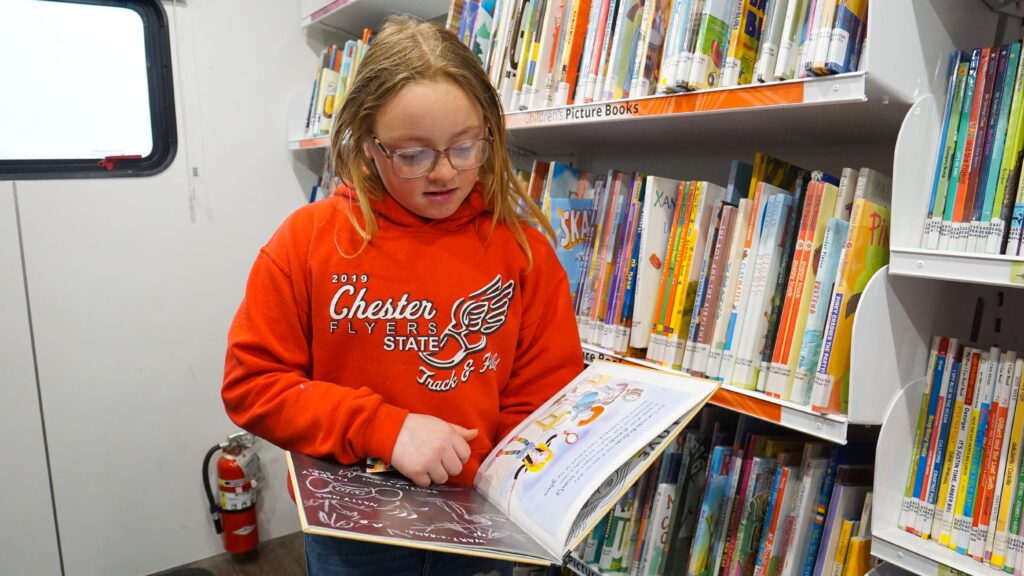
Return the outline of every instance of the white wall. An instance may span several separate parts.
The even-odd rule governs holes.
[[[165,0],[175,57],[179,152],[171,168],[150,178],[26,181],[16,183],[30,305],[27,309],[15,234],[12,183],[0,184],[0,361],[14,385],[0,385],[0,438],[4,438],[3,462],[18,462],[0,474],[0,552],[5,568],[27,566],[13,573],[59,574],[42,448],[42,434],[27,326],[31,316],[60,543],[65,575],[145,575],[222,552],[219,538],[213,532],[200,482],[200,467],[205,450],[235,430],[224,414],[219,395],[227,327],[241,298],[248,270],[259,248],[288,213],[300,205],[313,177],[286,148],[286,104],[296,89],[307,90],[317,57],[299,26],[298,3],[275,0]],[[260,527],[264,540],[298,530],[294,506],[285,491],[285,473],[280,450],[263,446],[265,482],[261,496]],[[196,168],[195,201],[191,204],[189,174]],[[22,520],[33,522],[31,539]]]
[[[34,367],[28,312],[17,229],[14,187],[13,182],[0,182],[0,375],[0,460],[4,465],[4,472],[0,474],[0,553],[4,566],[12,574],[58,574],[60,568],[43,437],[43,432]]]

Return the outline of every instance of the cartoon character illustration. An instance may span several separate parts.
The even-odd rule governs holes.
[[[534,473],[538,472],[549,462],[553,459],[554,454],[550,447],[551,444],[558,434],[551,436],[543,442],[535,443],[523,437],[516,437],[510,442],[516,442],[521,445],[517,448],[510,448],[506,447],[499,451],[498,456],[507,455],[511,455],[522,461],[522,466],[515,472],[514,479],[517,479],[524,469],[529,472]]]
[[[639,388],[628,389],[625,381],[603,385],[580,396],[575,401],[570,412],[570,420],[578,426],[583,427],[595,421],[604,411],[604,407],[611,404],[621,396],[626,401],[634,401],[642,395],[643,390]]]

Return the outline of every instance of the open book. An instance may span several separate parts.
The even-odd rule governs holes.
[[[561,563],[565,554],[576,546],[663,451],[707,401],[718,385],[709,381],[618,364],[595,362],[506,436],[484,460],[471,487],[441,485],[421,488],[395,473],[368,473],[362,465],[341,465],[289,452],[288,461],[302,528],[307,533],[538,564]]]

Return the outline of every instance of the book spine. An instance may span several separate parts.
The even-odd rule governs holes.
[[[1012,379],[1011,399],[1010,403],[1013,407],[1011,431],[1006,451],[1006,464],[1003,479],[1002,491],[991,558],[990,562],[993,568],[1001,569],[1010,564],[1008,545],[1009,532],[1011,525],[1012,508],[1016,497],[1015,487],[1020,465],[1021,435],[1024,430],[1024,397],[1020,393],[1021,376],[1024,369],[1024,359],[1018,358],[1015,363]]]
[[[964,187],[966,187],[966,177],[965,170],[969,168],[970,158],[965,159],[965,155],[974,146],[968,147],[968,135],[970,134],[973,144],[973,133],[970,129],[971,123],[971,112],[974,106],[974,96],[976,89],[979,68],[983,49],[976,49],[972,54],[966,78],[959,126],[957,130],[957,140],[951,168],[942,225],[940,229],[938,246],[939,250],[948,250],[956,244],[958,229],[957,218],[963,208],[965,196],[961,192],[960,179],[964,176]]]
[[[994,480],[995,486],[990,508],[990,513],[984,551],[984,561],[989,563],[996,567],[993,560],[996,534],[1000,528],[1000,516],[1004,500],[1011,497],[1006,486],[1005,476],[1011,460],[1010,449],[1012,428],[1017,399],[1019,381],[1013,380],[1017,354],[1011,351],[1004,353],[1004,360],[1001,364],[1000,379],[1000,385],[1003,389],[1003,407],[998,417],[1002,422],[997,421],[997,431],[996,438],[1002,437],[1002,443],[993,444],[998,451],[996,458],[998,462],[998,469]],[[1005,531],[1005,522],[1001,527]]]
[[[723,279],[725,272],[725,260],[729,251],[733,233],[734,224],[736,219],[737,207],[730,204],[725,204],[722,209],[721,221],[714,247],[708,281],[706,302],[702,308],[700,326],[696,336],[696,343],[690,371],[695,375],[704,376],[707,372],[713,333],[718,320],[723,287]]]
[[[954,221],[956,225],[954,251],[966,251],[968,242],[971,216],[973,209],[977,183],[978,170],[984,139],[987,115],[991,101],[990,87],[994,77],[994,67],[996,63],[990,48],[983,48],[978,70],[965,144],[957,193],[957,209],[954,213]]]
[[[1021,45],[1018,41],[1007,47],[1005,71],[1000,83],[1001,87],[999,95],[1000,105],[994,109],[998,111],[998,117],[988,174],[985,197],[979,233],[978,252],[993,254],[999,253],[1005,231],[1004,210],[1005,180],[1000,187],[1002,161],[1010,135],[1008,131],[1014,87],[1016,81],[1015,77],[1019,62]],[[1004,66],[1001,61],[1000,68]]]
[[[922,535],[922,526],[927,520],[928,488],[931,483],[931,476],[935,458],[936,446],[945,399],[944,378],[949,352],[949,339],[945,337],[939,337],[937,355],[930,374],[932,382],[929,405],[918,464],[918,477],[919,485],[915,484],[915,489],[918,507],[916,524],[912,528],[913,534]]]
[[[689,89],[694,90],[713,88],[718,86],[724,55],[721,49],[728,42],[729,20],[732,4],[727,0],[705,0],[699,32],[697,36],[689,78]]]
[[[760,46],[765,17],[765,2],[760,0],[740,0],[736,22],[730,36],[727,55],[722,71],[722,87],[750,84],[753,79],[754,69]]]
[[[994,202],[994,180],[990,186],[989,181],[993,165],[998,166],[1003,145],[1000,139],[1005,137],[1005,124],[1001,135],[997,133],[1002,109],[1002,97],[1009,55],[1009,45],[1002,45],[998,53],[994,52],[990,65],[995,71],[990,84],[986,84],[986,97],[988,108],[983,111],[984,134],[979,134],[979,150],[978,171],[976,175],[972,174],[972,179],[976,179],[975,199],[971,216],[967,252],[984,252],[987,241],[987,230],[991,216],[992,206]]]
[[[761,38],[753,73],[753,82],[764,83],[773,81],[786,16],[787,2],[783,0],[776,0],[769,3],[766,10]]]
[[[713,450],[708,471],[708,477],[689,557],[687,572],[688,576],[710,576],[715,567],[711,565],[713,550],[713,540],[721,520],[722,504],[728,484],[732,452],[731,448],[717,445]]]
[[[1011,360],[1009,351],[1000,353],[993,351],[991,355],[991,378],[995,383],[993,397],[989,413],[989,420],[984,443],[984,453],[979,481],[979,490],[975,505],[976,513],[973,520],[969,543],[968,554],[979,561],[985,561],[985,549],[988,537],[993,504],[996,499],[996,488],[1002,485],[998,482],[1000,461],[1002,457],[1003,439],[1005,432],[1007,405],[1010,393],[1009,378],[1005,368],[1015,360],[1015,353]]]
[[[962,53],[955,49],[951,59],[955,67],[950,75],[947,102],[939,149],[940,155],[937,160],[930,202],[922,239],[922,248],[938,249],[939,232],[941,227],[954,151],[956,147],[957,135],[956,131],[959,121],[966,83],[968,64],[962,61]]]
[[[961,504],[958,494],[959,513],[954,521],[954,533],[951,537],[950,547],[954,547],[959,554],[967,555],[971,530],[975,511],[975,504],[984,453],[984,443],[992,397],[992,388],[989,384],[990,356],[987,352],[982,354],[978,376],[978,388],[979,398],[972,410],[972,421],[967,437],[969,453],[965,453],[965,462],[969,462],[969,467],[965,477],[966,483]]]
[[[824,530],[825,519],[828,513],[832,492],[835,482],[839,455],[837,450],[833,452],[823,478],[817,498],[817,504],[814,517],[814,522],[810,529],[806,553],[803,564],[802,576],[813,576],[815,566]]]
[[[954,524],[962,506],[966,491],[961,485],[969,469],[970,453],[973,442],[969,437],[974,417],[974,406],[977,389],[977,376],[980,360],[980,353],[976,350],[965,347],[964,356],[965,365],[962,371],[964,379],[961,383],[965,390],[965,395],[956,432],[956,444],[951,462],[952,467],[949,484],[948,499],[943,510],[940,530],[932,529],[933,534],[938,533],[940,545],[955,549]]]
[[[949,434],[954,412],[961,363],[959,345],[956,339],[950,339],[949,347],[944,370],[941,397],[939,403],[940,416],[936,424],[936,432],[934,444],[930,449],[932,453],[932,462],[925,493],[923,512],[918,520],[918,533],[925,539],[930,538],[935,516],[935,510],[946,458]]]
[[[854,57],[862,28],[866,26],[868,0],[841,0],[837,9],[835,25],[832,31],[824,67],[825,72],[829,74],[837,74],[855,71]]]
[[[807,0],[789,0],[787,7],[774,74],[774,80],[787,80],[795,78],[798,61],[800,54],[800,49],[802,32],[806,26],[806,20],[810,7]]]

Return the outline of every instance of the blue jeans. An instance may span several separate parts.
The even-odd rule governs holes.
[[[472,576],[479,574],[490,576],[512,576],[513,563],[484,558],[444,553],[337,538],[304,534],[304,541],[308,576],[351,576],[374,575],[399,576]]]

